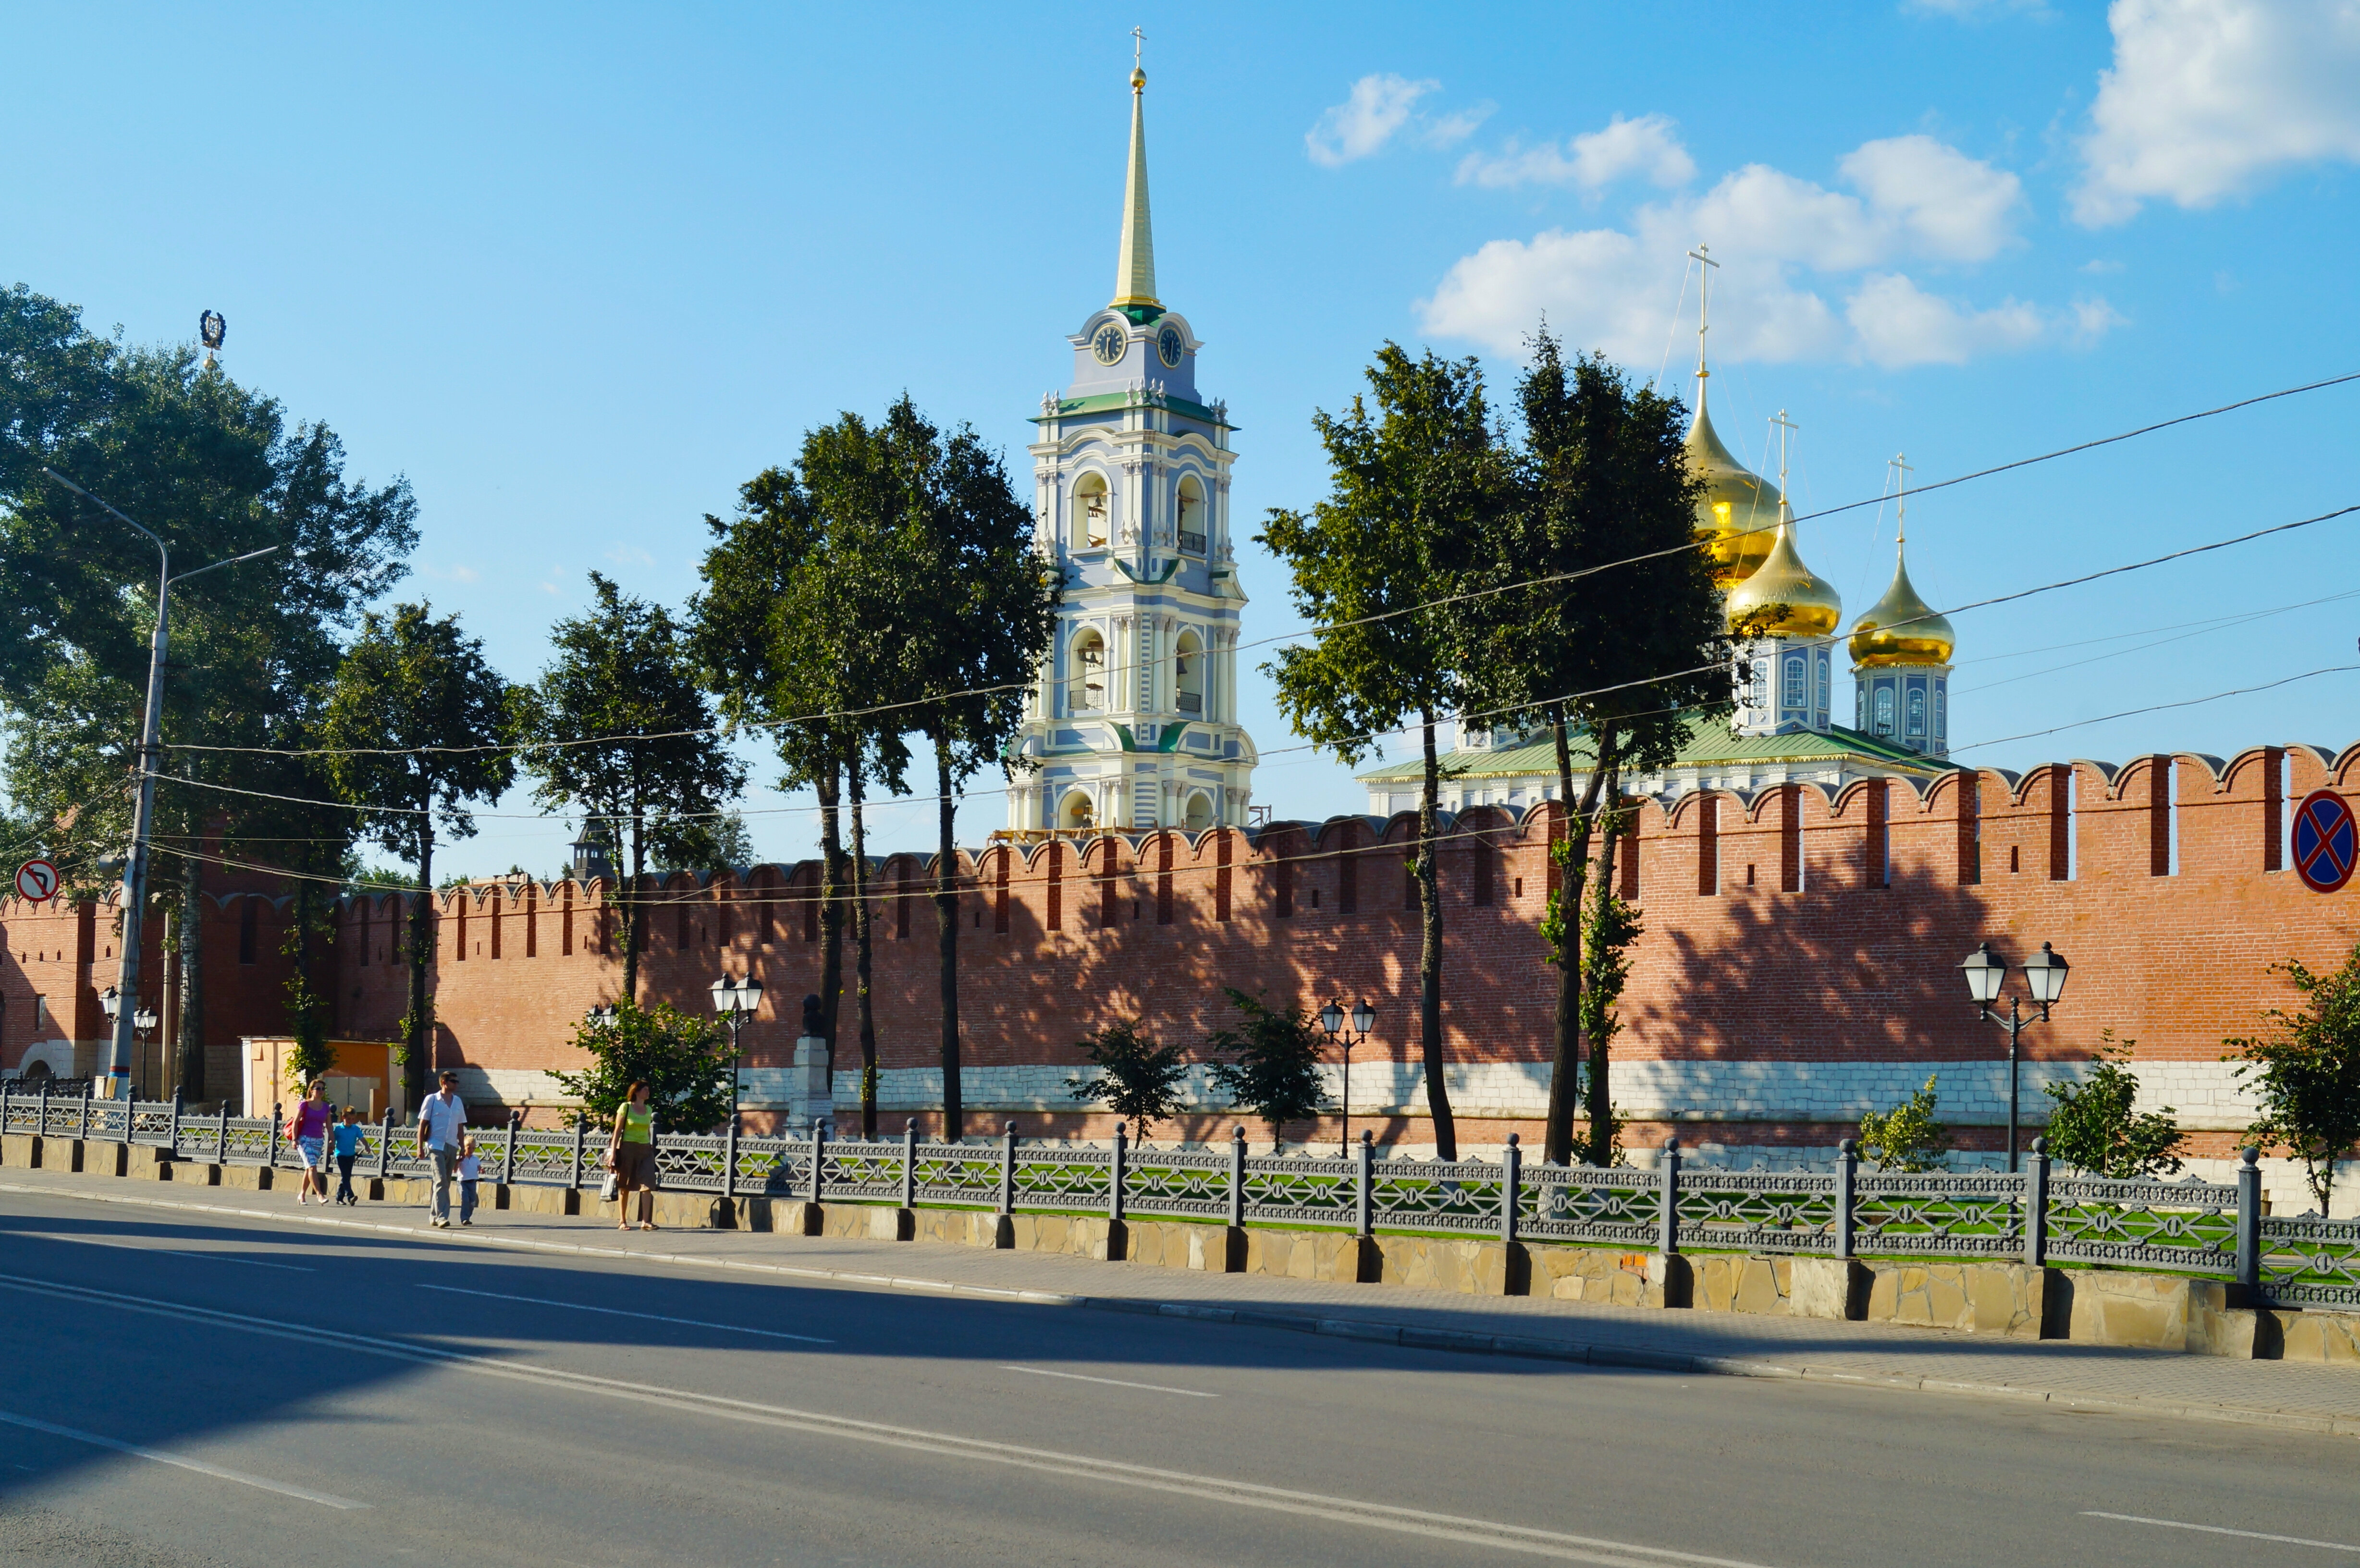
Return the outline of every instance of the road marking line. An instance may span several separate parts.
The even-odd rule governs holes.
[[[348,1510],[367,1508],[370,1505],[328,1493],[315,1491],[225,1468],[184,1455],[138,1446],[82,1431],[0,1410],[0,1421],[10,1424],[339,1509]]]
[[[180,1257],[202,1260],[291,1271],[312,1272],[317,1270],[304,1266],[293,1266],[227,1256],[223,1254],[145,1247],[130,1243],[34,1232],[18,1233],[36,1239],[79,1245],[95,1246],[141,1253]]]
[[[2170,1528],[2340,1552],[2360,1553],[2360,1546],[2182,1521],[2093,1510],[2083,1510],[2084,1517],[2157,1527]]]
[[[1213,1393],[1141,1382],[1136,1382],[1010,1364],[1001,1366],[1002,1370],[1095,1383],[1109,1386],[1203,1398],[1216,1398],[1220,1396]]]
[[[836,1342],[826,1338],[602,1307],[574,1302],[421,1283],[420,1289],[504,1301],[565,1308],[571,1310],[692,1326],[821,1345],[831,1345]]]
[[[94,1304],[301,1343],[312,1348],[333,1347],[597,1395],[671,1411],[1114,1485],[1437,1539],[1608,1568],[1657,1568],[1666,1563],[1695,1564],[1699,1568],[1764,1568],[1758,1563],[1636,1544],[1010,1443],[634,1382],[402,1341],[308,1326],[297,1328],[266,1319],[24,1277],[0,1275],[0,1287],[83,1305]]]

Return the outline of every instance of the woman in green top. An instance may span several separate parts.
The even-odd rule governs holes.
[[[658,1229],[652,1219],[654,1192],[657,1185],[652,1113],[648,1104],[649,1087],[644,1081],[632,1082],[614,1122],[609,1149],[610,1162],[617,1178],[617,1229],[629,1229],[629,1201],[635,1189],[640,1195],[639,1229]]]

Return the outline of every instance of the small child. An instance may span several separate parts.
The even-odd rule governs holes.
[[[365,1130],[360,1120],[361,1112],[357,1105],[349,1105],[344,1109],[343,1121],[333,1129],[333,1154],[340,1176],[340,1185],[334,1200],[339,1203],[356,1206],[358,1201],[351,1181],[354,1167],[362,1149]]]
[[[463,1226],[471,1225],[473,1214],[476,1207],[480,1163],[477,1154],[477,1139],[471,1136],[464,1138],[462,1147],[462,1157],[457,1165],[456,1171],[460,1182],[461,1206],[459,1224]]]

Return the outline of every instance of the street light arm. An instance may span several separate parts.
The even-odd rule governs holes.
[[[160,551],[165,551],[169,561],[169,548],[159,537],[108,503],[46,466],[40,472],[141,533],[156,543]]]
[[[173,585],[213,571],[252,561],[276,552],[283,547],[275,545],[210,564],[169,578],[166,586]]]

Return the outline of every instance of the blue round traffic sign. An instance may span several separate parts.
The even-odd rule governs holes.
[[[2299,804],[2294,818],[2292,842],[2294,867],[2304,885],[2322,893],[2340,890],[2351,878],[2360,856],[2360,829],[2349,802],[2333,790],[2322,789],[2311,793]]]

